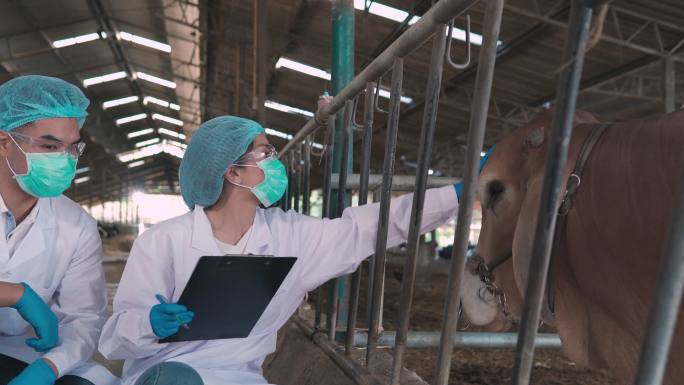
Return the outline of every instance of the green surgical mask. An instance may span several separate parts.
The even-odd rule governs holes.
[[[263,206],[268,207],[272,205],[280,199],[286,191],[288,184],[287,172],[283,163],[275,157],[270,157],[260,161],[255,165],[241,164],[236,166],[249,167],[258,167],[263,171],[265,176],[264,181],[253,187],[246,186],[231,182],[238,186],[250,189],[252,193],[256,196]]]
[[[8,166],[13,174],[19,185],[26,193],[38,198],[49,197],[56,197],[62,194],[65,190],[69,188],[76,172],[76,159],[66,152],[56,153],[27,153],[15,142],[20,151],[25,154],[27,165],[27,173],[22,175],[18,174],[14,171],[6,158]]]

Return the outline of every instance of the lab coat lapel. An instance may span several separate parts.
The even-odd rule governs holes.
[[[53,240],[55,235],[54,231],[56,227],[56,217],[52,205],[51,199],[47,198],[43,198],[38,200],[39,207],[36,219],[26,235],[26,236],[17,247],[14,254],[8,264],[11,270],[22,264],[32,262],[38,262],[33,259],[46,254],[45,252],[48,246],[53,244]]]
[[[246,248],[246,253],[250,254],[267,255],[273,255],[273,250],[272,243],[273,239],[271,230],[265,218],[264,211],[261,209],[257,209],[253,225],[251,237],[249,239]]]

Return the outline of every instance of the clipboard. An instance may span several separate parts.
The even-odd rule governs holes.
[[[194,312],[195,316],[188,329],[180,328],[179,332],[167,338],[159,340],[160,343],[237,338],[244,338],[248,336],[297,260],[295,257],[281,257],[250,255],[228,255],[226,256],[204,256],[200,258],[178,302]]]

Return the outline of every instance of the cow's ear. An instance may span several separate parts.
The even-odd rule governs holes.
[[[544,126],[538,127],[530,131],[525,140],[526,145],[531,148],[539,148],[543,144],[545,139],[544,134]]]

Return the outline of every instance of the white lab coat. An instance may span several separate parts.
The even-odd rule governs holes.
[[[37,200],[38,211],[34,222],[10,258],[4,227],[0,227],[0,280],[11,282],[26,282],[45,302],[50,304],[59,319],[59,345],[43,355],[24,344],[34,329],[12,308],[0,308],[0,353],[29,363],[42,356],[51,360],[57,367],[61,375],[72,374],[80,376],[100,385],[118,384],[119,380],[101,366],[88,362],[95,351],[101,328],[106,318],[106,288],[102,264],[101,242],[95,221],[78,205],[64,196],[54,198],[44,198]]]
[[[296,256],[298,260],[250,334],[247,338],[160,344],[152,331],[149,319],[150,308],[156,304],[155,294],[159,293],[177,302],[199,258],[206,255],[220,255],[210,224],[203,208],[198,206],[194,211],[159,224],[148,230],[139,237],[133,246],[114,301],[114,313],[103,328],[99,349],[109,359],[126,359],[122,381],[127,385],[133,384],[145,370],[160,362],[173,361],[186,363],[196,369],[206,385],[266,385],[261,366],[266,356],[276,349],[277,332],[297,309],[305,294],[332,278],[353,272],[361,262],[375,251],[379,204],[358,207],[347,208],[341,218],[332,220],[304,216],[293,211],[285,212],[278,208],[258,209],[253,224],[253,232],[246,246],[246,254],[284,256]],[[453,185],[427,191],[422,226],[423,233],[432,230],[455,216],[458,204]],[[387,246],[395,246],[407,240],[413,195],[409,194],[392,200]],[[217,305],[222,295],[228,297],[231,293],[217,293]]]

